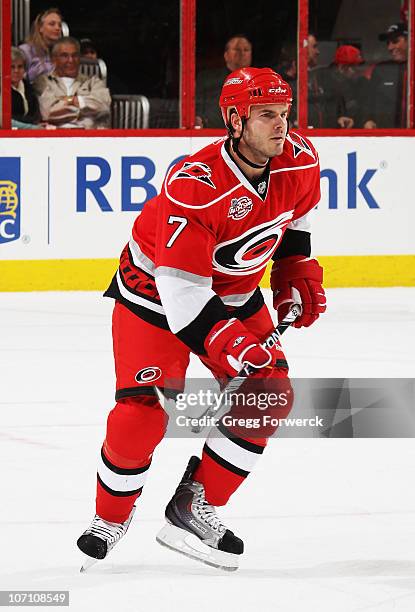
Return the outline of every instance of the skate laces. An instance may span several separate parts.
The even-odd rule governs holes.
[[[214,506],[210,505],[207,501],[204,496],[204,489],[202,485],[199,487],[197,487],[197,496],[194,501],[193,504],[198,515],[198,517],[211,527],[215,531],[220,533],[226,531],[226,527],[221,521],[217,515]]]
[[[89,528],[86,533],[93,535],[105,540],[109,544],[115,544],[126,532],[129,524],[128,520],[124,523],[113,523],[106,521],[97,515],[96,514]]]

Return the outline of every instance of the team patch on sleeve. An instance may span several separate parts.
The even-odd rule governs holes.
[[[174,181],[180,179],[193,179],[204,183],[215,189],[217,189],[211,178],[212,173],[210,168],[207,164],[200,162],[196,161],[194,162],[184,162],[183,166],[172,175],[168,182],[168,186]]]

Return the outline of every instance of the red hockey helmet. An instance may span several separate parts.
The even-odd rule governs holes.
[[[229,120],[229,113],[230,109],[235,108],[241,118],[249,119],[251,105],[274,104],[287,104],[289,112],[292,102],[292,91],[290,85],[286,82],[274,71],[270,68],[261,68],[247,67],[235,71],[228,75],[223,85],[219,102],[224,122],[227,127]]]

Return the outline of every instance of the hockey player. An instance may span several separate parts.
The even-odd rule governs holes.
[[[165,434],[167,417],[158,400],[154,385],[168,393],[165,381],[184,380],[190,352],[195,353],[220,381],[236,375],[246,363],[255,369],[254,377],[268,390],[288,381],[288,367],[280,344],[265,349],[260,343],[275,326],[258,287],[267,263],[274,258],[271,280],[278,320],[283,319],[293,301],[301,300],[303,311],[295,326],[310,326],[325,309],[322,270],[317,261],[311,258],[309,213],[320,199],[318,154],[308,140],[288,130],[288,119],[292,98],[290,86],[269,68],[244,68],[229,74],[223,86],[219,104],[229,135],[181,161],[168,172],[159,195],[147,203],[134,224],[131,238],[121,254],[119,269],[105,295],[114,298],[113,333],[116,376],[116,405],[108,417],[106,436],[99,460],[95,519],[78,540],[78,547],[91,558],[88,565],[105,556],[127,531],[151,463],[153,451]],[[269,430],[261,437],[250,437],[248,432],[233,433],[220,422],[208,435],[201,458],[192,457],[178,487],[166,509],[167,524],[156,537],[161,544],[211,565],[229,570],[236,570],[244,543],[223,524],[216,512],[245,480],[266,446]],[[191,538],[200,540],[193,547]]]

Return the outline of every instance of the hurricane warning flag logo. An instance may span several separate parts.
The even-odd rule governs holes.
[[[20,237],[20,158],[0,158],[0,244],[15,240]]]
[[[194,162],[184,162],[183,166],[177,171],[173,175],[168,182],[169,186],[174,180],[181,179],[194,179],[202,182],[206,184],[215,189],[217,189],[213,182],[211,178],[212,172],[209,166],[201,162],[196,161]]]

